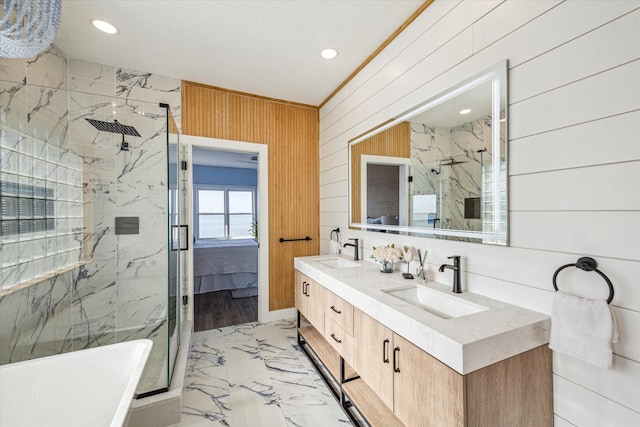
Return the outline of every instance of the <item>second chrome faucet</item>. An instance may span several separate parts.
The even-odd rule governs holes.
[[[453,256],[449,256],[448,259],[453,259],[453,264],[442,264],[439,268],[439,272],[444,272],[445,268],[453,270],[454,277],[453,278],[453,285],[452,292],[457,293],[462,293],[460,279],[460,256],[455,255]]]

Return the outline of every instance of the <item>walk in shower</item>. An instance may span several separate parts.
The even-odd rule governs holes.
[[[176,354],[179,346],[181,306],[180,266],[178,164],[179,134],[168,105],[156,102],[143,102],[116,91],[114,82],[113,96],[64,89],[66,84],[49,85],[32,84],[27,76],[10,68],[16,64],[2,58],[0,68],[10,80],[0,80],[0,249],[0,364],[142,338],[153,339],[154,345],[136,394],[143,397],[167,390],[170,384]],[[116,131],[96,128],[95,123],[111,124]],[[121,132],[124,126],[132,128],[137,132]]]

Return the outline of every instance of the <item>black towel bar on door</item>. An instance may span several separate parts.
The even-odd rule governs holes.
[[[281,237],[279,240],[280,243],[286,242],[299,241],[308,241],[312,240],[312,238],[308,236],[307,236],[303,238],[291,239],[285,239]]]
[[[555,272],[553,276],[553,286],[556,292],[558,289],[556,279],[559,272],[566,268],[574,266],[581,269],[585,271],[594,271],[600,275],[606,282],[609,288],[610,293],[606,303],[610,304],[612,302],[614,295],[614,289],[612,284],[609,278],[603,273],[597,269],[597,262],[593,258],[587,257],[580,257],[576,263],[566,264],[558,268]]]

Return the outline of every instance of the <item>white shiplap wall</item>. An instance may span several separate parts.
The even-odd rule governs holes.
[[[367,258],[373,245],[385,242],[413,245],[427,251],[432,279],[448,284],[451,280],[450,273],[437,273],[437,267],[451,254],[463,255],[463,286],[468,290],[549,314],[553,294],[551,280],[555,268],[585,255],[595,257],[615,286],[616,294],[613,304],[620,328],[621,342],[614,345],[614,369],[600,369],[554,353],[554,408],[556,426],[640,426],[640,1],[436,1],[346,86],[321,109],[320,138],[321,251],[327,253],[330,231],[337,226],[342,230],[342,239],[360,237]],[[510,247],[503,247],[384,235],[348,229],[348,167],[347,140],[505,58],[509,61],[509,147]],[[573,269],[562,274],[565,289],[591,297],[607,297],[607,288],[598,276]]]

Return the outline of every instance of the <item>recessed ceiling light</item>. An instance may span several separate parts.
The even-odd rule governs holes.
[[[103,20],[97,19],[92,19],[90,22],[94,27],[103,32],[112,35],[118,34],[119,32],[117,28],[113,25],[110,23]]]
[[[459,111],[459,114],[464,115],[468,114],[472,111],[469,109],[464,109]]]
[[[323,49],[320,54],[324,59],[333,59],[337,57],[338,56],[338,52],[336,49],[332,48],[325,48],[327,49]]]

